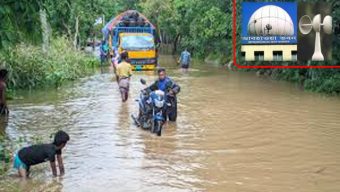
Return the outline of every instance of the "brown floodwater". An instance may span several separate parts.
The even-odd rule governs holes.
[[[291,84],[258,77],[253,73],[229,72],[219,67],[196,63],[188,73],[184,74],[176,68],[175,60],[170,56],[162,56],[161,65],[169,67],[169,74],[182,88],[179,98],[179,116],[177,122],[167,124],[160,138],[136,127],[129,116],[139,110],[135,100],[143,86],[139,82],[139,78],[144,78],[150,83],[157,77],[151,72],[138,72],[133,76],[129,101],[125,104],[121,103],[116,84],[108,70],[69,84],[59,89],[45,90],[19,93],[21,97],[10,102],[11,112],[5,132],[6,136],[14,142],[24,138],[28,143],[38,137],[46,142],[50,141],[50,134],[59,129],[67,131],[70,135],[71,139],[63,153],[66,173],[63,177],[52,178],[48,163],[32,167],[32,178],[24,184],[10,172],[6,179],[14,185],[6,189],[21,187],[22,191],[195,191],[285,192],[289,191],[310,192],[329,192],[340,191],[340,99],[302,91],[296,86]]]

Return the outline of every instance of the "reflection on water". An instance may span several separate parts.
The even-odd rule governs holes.
[[[24,99],[10,102],[11,112],[9,122],[5,131],[7,136],[12,140],[22,137],[30,138],[39,134],[47,143],[50,134],[61,128],[70,134],[71,140],[64,151],[66,174],[63,178],[52,178],[47,164],[31,168],[34,176],[26,185],[26,190],[49,191],[259,191],[340,191],[340,185],[340,110],[340,99],[302,92],[290,84],[258,78],[253,74],[243,73],[229,73],[220,68],[196,64],[188,73],[184,74],[173,67],[168,73],[183,87],[179,97],[179,117],[177,123],[168,123],[161,138],[133,126],[130,115],[138,112],[137,104],[134,100],[144,86],[139,83],[141,76],[150,83],[156,78],[153,73],[138,72],[133,77],[129,102],[121,103],[116,82],[112,81],[112,75],[108,73],[94,75],[57,90],[39,91],[31,93],[23,93]],[[176,66],[172,57],[162,56],[161,64],[167,66]],[[17,179],[11,176],[7,179],[17,184]]]

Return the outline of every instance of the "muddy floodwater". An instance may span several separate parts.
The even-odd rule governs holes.
[[[71,139],[63,153],[66,172],[64,177],[52,178],[48,163],[31,168],[32,178],[26,183],[22,183],[10,172],[6,179],[17,187],[21,186],[23,191],[105,191],[200,191],[285,192],[289,191],[310,192],[333,192],[340,191],[340,99],[302,91],[296,86],[291,84],[258,77],[253,73],[229,72],[220,67],[195,63],[192,70],[184,74],[176,68],[175,60],[170,56],[162,56],[161,65],[168,66],[170,75],[182,88],[179,98],[179,114],[177,122],[167,124],[161,138],[135,127],[129,115],[138,112],[136,100],[143,86],[139,82],[139,78],[145,78],[149,84],[157,77],[151,72],[138,72],[133,76],[129,101],[125,104],[121,103],[116,82],[112,80],[112,74],[107,70],[57,89],[20,93],[20,97],[10,102],[11,115],[4,133],[12,142],[26,137],[27,143],[35,137],[41,137],[45,142],[50,141],[50,134],[61,128],[70,134]]]

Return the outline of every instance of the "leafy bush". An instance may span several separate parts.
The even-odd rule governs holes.
[[[65,37],[60,37],[52,40],[50,50],[46,53],[43,52],[41,47],[39,47],[27,44],[20,44],[9,48],[0,52],[0,61],[9,71],[9,82],[8,80],[9,87],[14,89],[19,88],[24,88],[22,89],[55,85],[57,87],[61,85],[64,81],[77,79],[93,72],[94,67],[97,63],[96,59],[87,55],[80,51],[74,50],[70,42]]]

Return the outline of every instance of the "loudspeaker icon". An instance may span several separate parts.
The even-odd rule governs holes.
[[[323,61],[324,57],[321,51],[321,40],[320,38],[321,26],[323,27],[323,31],[327,34],[331,34],[332,32],[332,17],[328,15],[324,17],[322,24],[321,21],[321,14],[318,14],[314,16],[313,21],[311,19],[308,15],[305,15],[300,18],[299,23],[299,29],[301,33],[305,35],[310,33],[312,29],[316,32],[314,53],[312,57],[312,61]]]

